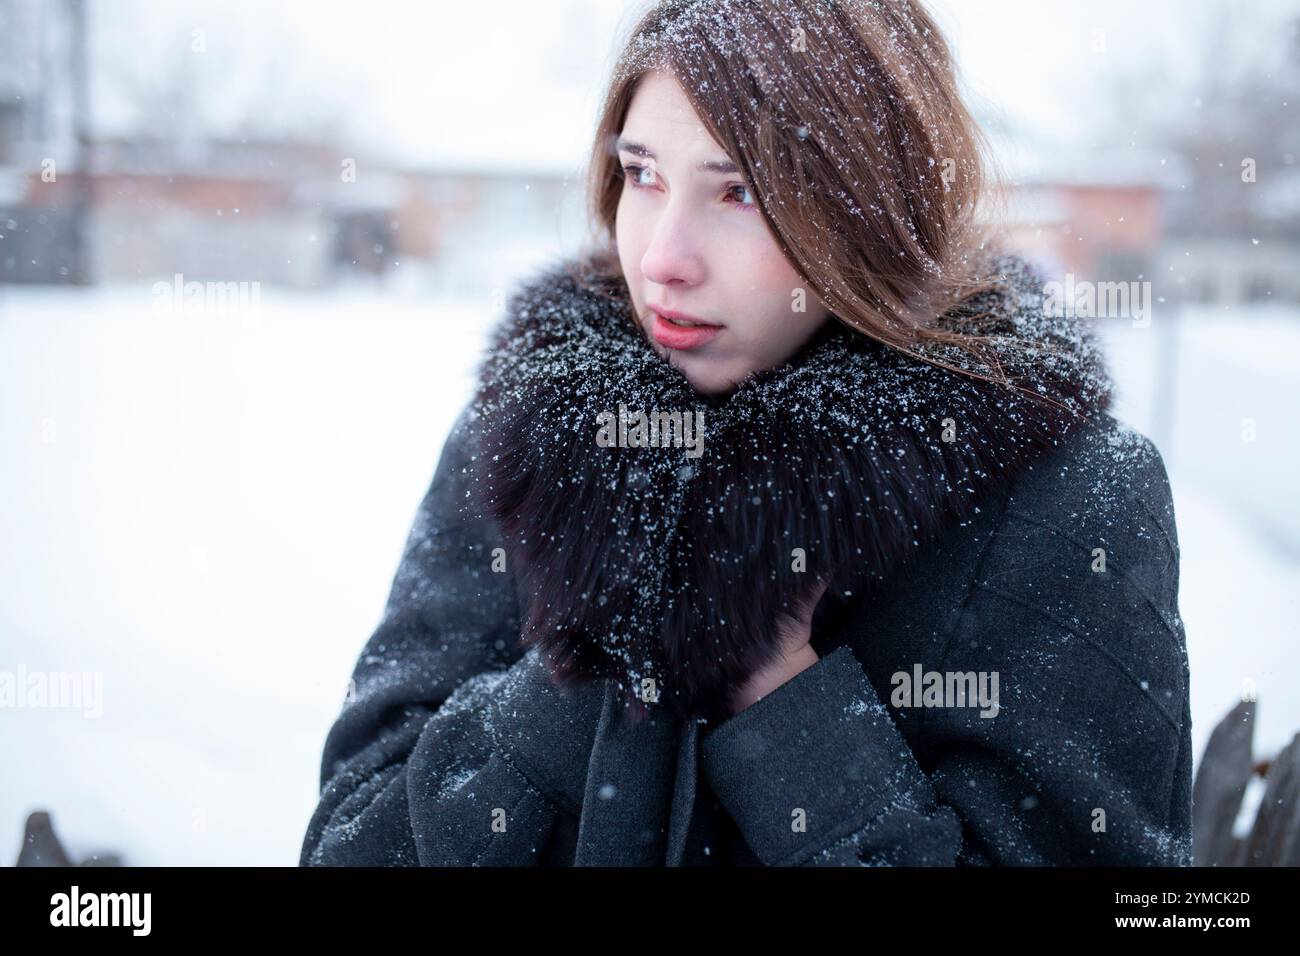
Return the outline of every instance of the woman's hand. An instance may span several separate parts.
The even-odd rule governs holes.
[[[827,588],[828,581],[819,581],[812,591],[796,604],[796,616],[779,615],[774,625],[781,653],[773,662],[751,674],[744,684],[732,695],[731,710],[734,715],[783,684],[820,659],[811,646],[811,621],[816,607]]]

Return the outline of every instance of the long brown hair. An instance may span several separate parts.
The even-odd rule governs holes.
[[[639,19],[617,61],[600,116],[589,163],[588,204],[599,244],[584,257],[584,269],[600,288],[617,288],[624,281],[615,246],[615,219],[624,176],[614,147],[639,81],[650,71],[663,71],[677,79],[703,123],[752,185],[758,207],[792,267],[843,324],[880,342],[956,371],[1010,384],[988,346],[1004,337],[983,334],[985,314],[964,307],[998,284],[986,268],[995,251],[979,222],[979,211],[1001,201],[1002,191],[989,185],[983,134],[961,99],[948,46],[928,13],[912,0],[662,0]],[[939,353],[973,358],[983,374],[936,359]],[[946,313],[963,316],[960,327],[936,321]]]

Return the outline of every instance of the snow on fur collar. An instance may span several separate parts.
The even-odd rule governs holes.
[[[819,581],[829,579],[828,598],[857,601],[1011,481],[1025,465],[1110,404],[1112,386],[1098,345],[1082,322],[1044,313],[1043,279],[1023,260],[1003,253],[991,262],[1001,290],[980,297],[996,321],[979,329],[1003,336],[997,359],[1028,392],[969,378],[882,345],[832,319],[786,364],[750,377],[725,398],[697,393],[679,370],[657,355],[632,317],[625,284],[600,288],[574,259],[545,266],[511,296],[480,367],[473,413],[481,443],[475,466],[478,493],[503,530],[506,560],[520,582],[524,646],[538,645],[562,685],[599,677],[615,680],[635,720],[645,704],[663,703],[679,716],[720,722],[730,690],[776,655],[776,615],[791,612]],[[678,414],[700,432],[669,432],[665,417],[654,441],[638,415]],[[962,367],[974,367],[957,351],[932,347],[929,352]],[[964,310],[939,320],[956,329],[971,313]]]

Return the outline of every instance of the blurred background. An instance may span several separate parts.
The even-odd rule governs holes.
[[[582,171],[611,60],[646,0],[482,0],[476,4],[118,0],[0,0],[0,677],[12,690],[0,714],[0,865],[17,860],[28,813],[47,809],[73,862],[294,865],[318,792],[321,749],[360,649],[377,623],[406,535],[452,420],[467,400],[483,340],[515,280],[586,239]],[[1115,282],[1149,291],[1147,312],[1097,316],[1121,392],[1116,415],[1155,440],[1171,474],[1181,549],[1181,605],[1191,655],[1193,730],[1198,762],[1211,728],[1237,701],[1258,697],[1256,749],[1276,753],[1299,727],[1300,447],[1294,422],[1300,403],[1300,1],[1146,0],[931,2],[956,52],[970,102],[1011,185],[1004,226],[1014,242],[1059,282]],[[33,674],[81,692],[54,702],[12,696]]]

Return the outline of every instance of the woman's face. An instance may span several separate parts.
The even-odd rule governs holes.
[[[681,371],[698,392],[727,393],[749,374],[781,365],[805,343],[830,314],[826,306],[803,285],[783,255],[755,203],[755,197],[728,158],[700,122],[675,78],[656,71],[641,78],[616,148],[625,176],[616,216],[616,244],[637,319],[655,350]],[[657,312],[680,313],[709,325],[692,327],[675,326]]]

